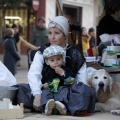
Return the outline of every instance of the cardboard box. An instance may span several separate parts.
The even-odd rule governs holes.
[[[21,108],[7,109],[0,109],[0,119],[12,119],[23,118],[24,116],[23,112],[24,110],[21,104],[20,107]]]

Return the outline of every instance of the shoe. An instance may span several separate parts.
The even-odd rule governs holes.
[[[45,114],[47,115],[51,115],[52,113],[53,108],[55,107],[55,103],[54,99],[50,99],[47,103],[45,109]]]
[[[55,101],[55,108],[59,111],[60,115],[66,115],[66,113],[67,109],[66,109],[65,105],[58,101]]]

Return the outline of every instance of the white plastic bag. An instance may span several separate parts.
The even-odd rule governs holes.
[[[110,34],[112,35],[108,34],[104,33],[106,34],[103,34],[99,36],[101,40],[101,42],[106,42],[111,41],[111,43],[114,38],[114,35]]]
[[[11,86],[16,84],[16,79],[12,74],[0,60],[0,86]]]
[[[119,44],[120,44],[120,34],[115,34],[114,37],[114,43]]]
[[[113,39],[114,43],[119,44],[120,44],[120,34],[110,34],[112,35],[108,34],[104,33],[106,34],[103,34],[99,36],[101,40],[101,42],[106,42],[111,41],[111,43]]]

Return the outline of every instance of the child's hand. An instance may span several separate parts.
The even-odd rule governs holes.
[[[64,73],[64,70],[62,68],[58,67],[56,67],[55,70],[56,73],[60,75]]]
[[[48,89],[49,88],[48,83],[44,83],[46,84],[43,84],[43,88],[46,89]]]

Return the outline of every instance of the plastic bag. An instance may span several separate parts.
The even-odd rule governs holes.
[[[51,92],[58,92],[58,89],[57,91],[60,81],[60,79],[58,78],[54,78],[52,82],[48,82],[48,86],[49,86]]]
[[[12,74],[0,60],[0,86],[11,86],[16,84],[16,79]]]

